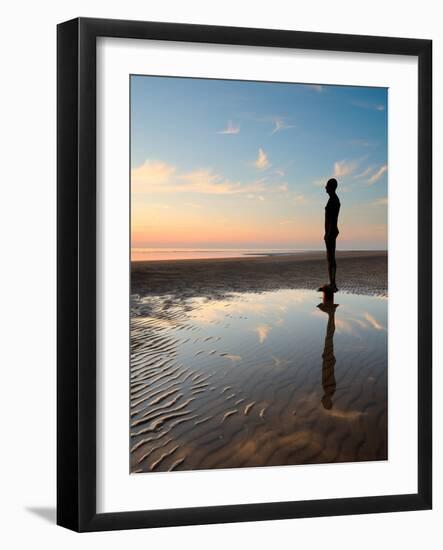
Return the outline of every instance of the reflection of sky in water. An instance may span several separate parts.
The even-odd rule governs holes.
[[[185,368],[180,390],[183,400],[190,399],[190,413],[197,424],[191,429],[185,421],[173,432],[180,442],[193,450],[187,459],[189,468],[209,467],[217,453],[215,443],[211,443],[214,454],[199,459],[200,446],[191,443],[204,427],[208,441],[224,441],[232,450],[229,460],[220,458],[219,467],[241,464],[263,465],[382,459],[386,458],[387,362],[387,299],[340,293],[335,295],[336,305],[322,304],[321,294],[310,290],[280,290],[261,293],[233,293],[221,301],[205,297],[176,301],[168,297],[133,297],[133,358],[157,349],[160,359],[165,349],[170,349],[171,376],[176,377]],[[270,454],[266,459],[259,446],[265,444]]]
[[[191,300],[195,308],[189,315],[189,321],[199,328],[199,333],[208,336],[215,334],[220,335],[230,354],[240,357],[247,351],[249,356],[253,349],[255,356],[271,357],[274,364],[278,364],[279,354],[286,356],[298,349],[302,352],[303,348],[315,348],[321,353],[328,318],[327,314],[316,307],[321,301],[320,294],[307,290],[281,290],[260,294],[236,294],[225,300],[209,300],[204,298]],[[344,352],[385,347],[387,336],[387,299],[349,294],[340,294],[336,299],[334,344],[337,358]]]
[[[180,362],[193,363],[196,367],[221,366],[237,367],[237,377],[242,378],[239,368],[244,367],[246,373],[252,369],[275,369],[279,371],[291,368],[293,372],[312,368],[312,362],[321,364],[329,315],[317,307],[321,300],[321,294],[310,290],[279,290],[261,293],[233,293],[223,300],[215,300],[205,297],[186,300],[186,304],[169,304],[169,311],[180,311],[179,321],[158,320],[159,325],[178,341],[176,349]],[[334,353],[338,370],[342,359],[354,361],[361,367],[370,359],[380,359],[379,368],[386,368],[387,340],[387,299],[383,298],[340,293],[336,295],[335,328],[333,337]],[[142,303],[155,303],[160,298],[143,298]]]

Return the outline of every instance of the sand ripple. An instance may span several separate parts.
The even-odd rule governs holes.
[[[318,316],[318,330],[288,337],[284,324],[276,321],[267,339],[260,343],[253,325],[257,312],[236,311],[232,299],[221,303],[192,300],[168,303],[160,298],[143,303],[144,315],[134,315],[131,320],[131,408],[130,412],[131,456],[131,472],[167,471],[374,460],[387,459],[387,387],[386,334],[368,326],[368,337],[353,336],[337,327],[334,339],[335,365],[333,375],[325,371],[323,359],[327,317]],[[208,313],[217,310],[217,318],[211,318]]]

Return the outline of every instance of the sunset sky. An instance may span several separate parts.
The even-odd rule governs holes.
[[[340,184],[337,191],[342,205],[339,220],[340,233],[337,245],[339,249],[387,249],[387,90],[383,88],[366,88],[159,77],[131,76],[131,202],[132,248],[154,247],[322,249],[324,209],[327,199],[324,186],[329,177],[335,176]]]

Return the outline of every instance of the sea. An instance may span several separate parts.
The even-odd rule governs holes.
[[[131,253],[131,261],[153,261],[168,260],[191,259],[231,258],[250,256],[290,255],[314,250],[310,249],[284,248],[181,248],[176,247],[172,248],[132,248]]]

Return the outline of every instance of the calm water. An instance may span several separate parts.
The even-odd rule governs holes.
[[[387,459],[387,300],[382,298],[341,294],[336,295],[336,304],[322,304],[320,293],[303,290],[282,290],[258,294],[234,294],[224,300],[192,299],[176,304],[167,299],[133,297],[131,328],[131,472],[202,469],[377,460]]]

